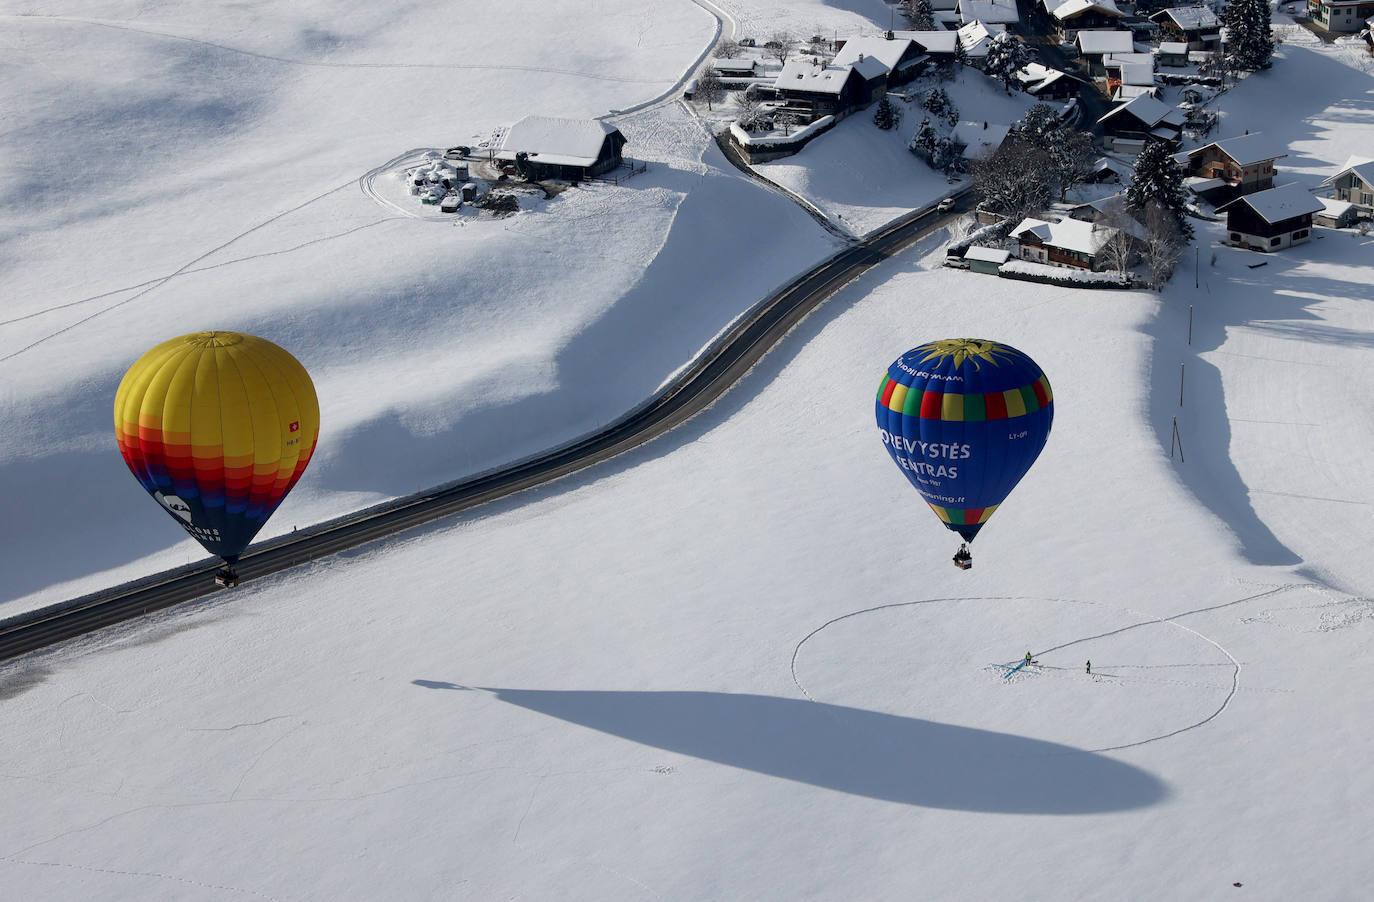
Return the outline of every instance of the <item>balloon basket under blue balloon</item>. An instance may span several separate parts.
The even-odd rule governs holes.
[[[973,565],[971,553],[966,543],[961,545],[960,548],[952,558],[954,565],[962,570],[967,570],[971,569]]]
[[[227,566],[219,569],[216,573],[214,578],[217,585],[222,588],[233,588],[237,586],[238,582],[238,575],[232,568]]]

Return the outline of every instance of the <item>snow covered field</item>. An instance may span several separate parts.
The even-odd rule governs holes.
[[[616,899],[1361,898],[1374,873],[1368,663],[1374,640],[1368,463],[1373,238],[1320,230],[1315,241],[1271,257],[1219,247],[1211,224],[1164,292],[1072,291],[942,269],[935,239],[848,285],[711,410],[654,444],[539,491],[1,669],[0,893],[32,899]],[[714,32],[698,6],[599,3],[594,27],[573,11],[481,49],[552,71],[445,70],[467,103],[441,107],[414,96],[436,73],[354,66],[418,55],[408,24],[360,7],[346,31],[320,5],[290,22],[264,5],[250,24],[110,2],[62,11],[120,25],[10,19],[25,66],[0,70],[6,96],[24,99],[0,144],[23,177],[7,186],[0,253],[10,286],[0,331],[1,615],[196,557],[126,473],[110,438],[110,397],[127,363],[157,339],[213,324],[266,334],[298,354],[315,376],[325,413],[320,455],[269,528],[279,531],[554,444],[632,406],[757,297],[833,249],[832,238],[796,207],[730,170],[683,108],[667,104],[619,122],[650,171],[621,186],[570,191],[509,219],[443,226],[388,212],[358,190],[359,177],[412,148],[446,145],[529,112],[595,115],[648,100],[678,79]],[[1057,421],[1044,455],[980,536],[969,573],[947,564],[955,545],[891,464],[872,425],[872,392],[886,363],[920,341],[960,334],[1005,340],[1034,356],[1054,382]],[[1221,136],[1264,128],[1289,144],[1279,175],[1313,185],[1374,139],[1374,79],[1328,48],[1287,43],[1274,67],[1223,96]],[[189,44],[191,83],[245,104],[242,121],[209,114],[173,147],[124,109],[162,116],[153,74],[174,52],[150,30],[251,50],[257,57]],[[57,191],[55,165],[88,131],[130,155],[92,160],[91,193]],[[853,181],[826,183],[817,166],[806,183],[815,198],[854,197]],[[452,13],[483,24],[471,5],[416,4],[413,19]],[[1041,663],[1008,682],[999,667],[1031,650]],[[350,66],[286,65],[263,57],[350,61]],[[813,3],[793,14],[842,16],[836,4]],[[1187,462],[1168,458],[1177,416]],[[88,28],[78,56],[64,28]]]

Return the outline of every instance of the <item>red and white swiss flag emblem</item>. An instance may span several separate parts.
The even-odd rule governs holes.
[[[298,432],[300,427],[299,421],[294,421],[289,424],[288,428],[289,432]]]

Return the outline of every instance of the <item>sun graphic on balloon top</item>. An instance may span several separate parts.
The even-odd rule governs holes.
[[[1010,356],[1005,347],[993,341],[976,339],[946,339],[920,346],[916,351],[923,352],[921,363],[946,357],[953,356],[955,365],[962,366],[966,360],[971,362],[976,370],[980,367],[980,361],[985,361],[995,366],[999,365],[1003,358]]]

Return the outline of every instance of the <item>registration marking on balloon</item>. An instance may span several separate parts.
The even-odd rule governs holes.
[[[845,614],[820,625],[797,644],[791,661],[794,680],[805,696],[813,700],[1040,739],[1092,751],[1106,751],[1156,741],[1205,724],[1222,712],[1238,688],[1239,663],[1217,643],[1179,622],[1154,618],[1113,605],[1065,599],[1000,597],[996,598],[937,598],[879,606]],[[1030,651],[1036,663],[1023,668],[1012,680],[1003,678]]]

